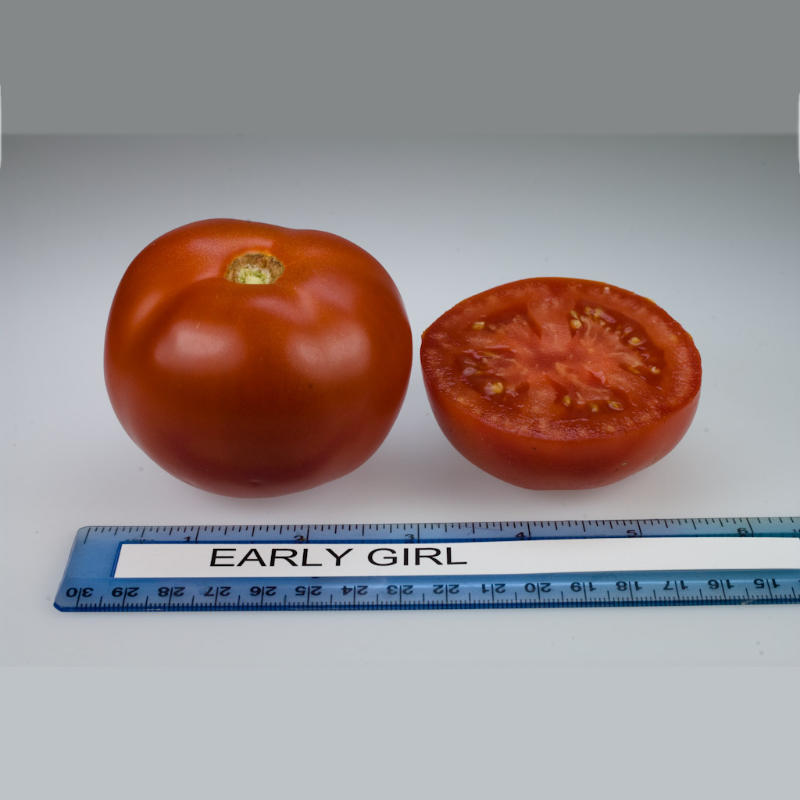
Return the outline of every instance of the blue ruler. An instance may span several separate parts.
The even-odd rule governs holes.
[[[96,526],[79,529],[54,604],[61,611],[349,610],[682,605],[788,603],[800,601],[800,517],[713,518],[377,524],[138,526]]]

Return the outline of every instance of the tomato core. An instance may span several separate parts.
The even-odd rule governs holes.
[[[271,284],[278,280],[285,270],[284,264],[271,254],[262,252],[248,252],[233,259],[226,270],[225,278],[231,282],[243,284]]]

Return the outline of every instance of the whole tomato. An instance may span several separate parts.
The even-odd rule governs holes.
[[[623,478],[659,460],[679,442],[695,415],[701,386],[701,359],[691,337],[674,319],[652,301],[610,284],[567,278],[532,278],[499,286],[462,301],[439,318],[422,334],[421,361],[426,388],[436,420],[452,444],[475,465],[510,483],[533,489],[576,489],[597,487]]]
[[[178,478],[203,489],[232,496],[270,496],[305,489],[342,476],[362,464],[384,440],[398,413],[407,388],[412,358],[411,332],[400,295],[390,276],[374,258],[354,244],[333,234],[230,219],[214,219],[182,226],[153,241],[134,259],[123,277],[111,307],[105,341],[105,379],[112,405],[127,434],[157,463]]]

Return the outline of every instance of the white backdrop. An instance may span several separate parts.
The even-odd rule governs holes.
[[[200,792],[225,782],[188,743],[211,747],[215,736],[242,753],[282,759],[292,774],[271,771],[269,786],[300,792],[337,787],[394,796],[444,785],[466,796],[530,784],[573,791],[606,785],[632,756],[636,783],[654,770],[665,773],[651,797],[679,790],[682,772],[670,769],[665,748],[677,748],[685,768],[739,798],[758,781],[727,749],[745,738],[751,765],[762,764],[761,787],[780,787],[790,773],[784,746],[798,708],[790,671],[800,666],[798,610],[793,606],[535,611],[135,615],[64,615],[51,608],[75,529],[83,524],[337,522],[767,515],[798,514],[798,395],[800,192],[793,141],[788,138],[606,138],[323,141],[209,137],[9,138],[0,175],[0,240],[3,382],[0,422],[3,485],[0,639],[15,765],[30,789],[74,773],[98,792],[125,764],[112,739],[149,751],[159,787],[181,776]],[[656,299],[692,333],[704,360],[704,383],[698,416],[683,442],[665,460],[619,484],[586,492],[531,492],[502,483],[472,466],[448,445],[430,414],[416,357],[409,392],[397,424],[377,455],[350,476],[307,492],[268,500],[234,500],[200,492],[162,472],[125,436],[108,403],[102,377],[103,326],[118,281],[131,258],[155,236],[181,223],[214,215],[333,230],[365,247],[389,269],[404,296],[416,343],[424,327],[456,301],[495,284],[533,275],[572,275],[611,282]],[[100,741],[101,765],[87,766],[78,744],[86,735]],[[177,730],[180,770],[157,747]],[[33,769],[38,746],[59,769],[54,773]],[[236,773],[235,786],[266,785],[267,778]],[[587,770],[573,769],[564,749],[574,746]],[[125,785],[142,788],[145,773]],[[535,753],[552,753],[537,767]],[[633,796],[626,784],[614,796]]]

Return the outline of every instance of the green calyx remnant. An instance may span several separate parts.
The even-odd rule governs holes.
[[[231,282],[243,284],[272,284],[283,274],[285,268],[282,262],[270,254],[261,252],[249,252],[237,257],[231,262],[226,271],[225,278]]]

